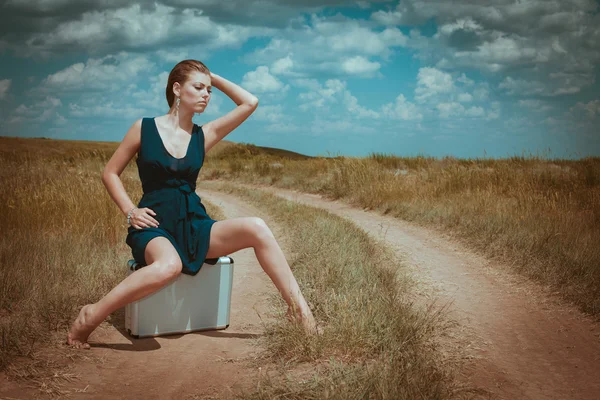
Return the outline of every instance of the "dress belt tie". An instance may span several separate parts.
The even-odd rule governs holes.
[[[178,211],[177,216],[178,221],[183,220],[183,229],[185,250],[190,261],[196,257],[198,242],[195,238],[196,228],[192,222],[194,214],[190,207],[193,201],[192,197],[195,195],[195,185],[191,185],[187,180],[181,179],[170,179],[160,183],[160,186],[152,188],[148,188],[148,192],[156,190],[162,190],[170,188],[178,189],[174,205]]]

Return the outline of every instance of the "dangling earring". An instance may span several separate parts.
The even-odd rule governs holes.
[[[179,109],[180,99],[181,98],[177,97],[176,102],[176,112],[178,115]]]

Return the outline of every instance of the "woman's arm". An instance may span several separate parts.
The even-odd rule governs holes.
[[[217,143],[237,127],[251,115],[258,106],[258,98],[239,86],[222,77],[211,72],[211,85],[220,90],[233,100],[238,106],[233,110],[221,117],[207,123],[202,126],[205,136],[205,154]]]
[[[120,178],[122,172],[141,146],[141,123],[142,119],[138,119],[131,127],[126,134],[123,140],[105,167],[102,176],[102,180],[109,194],[121,210],[124,215],[137,206],[130,199],[127,194]],[[131,216],[131,225],[137,229],[154,226],[155,227],[159,226],[158,221],[154,218],[156,214],[152,209],[145,207],[140,209],[136,209]]]
[[[131,127],[126,134],[123,140],[105,167],[102,176],[102,181],[111,197],[125,215],[136,205],[130,200],[120,179],[121,174],[129,162],[140,148],[141,142],[141,119],[138,119]]]

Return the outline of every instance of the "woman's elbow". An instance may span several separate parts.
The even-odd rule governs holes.
[[[109,182],[111,177],[114,173],[112,171],[105,169],[104,169],[103,173],[102,171],[101,179],[104,185],[106,185],[108,181]]]

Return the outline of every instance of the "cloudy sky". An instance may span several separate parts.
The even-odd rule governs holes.
[[[212,71],[244,87],[260,99],[259,107],[246,122],[226,137],[233,141],[282,148],[310,155],[365,156],[373,152],[411,156],[421,154],[438,157],[449,155],[463,158],[502,157],[532,153],[565,158],[600,156],[600,0],[478,0],[426,1],[202,0],[140,1],[108,0],[0,0],[0,135],[110,141],[120,141],[135,119],[160,115],[169,111],[164,93],[169,70],[180,60],[191,58],[203,61]],[[233,109],[236,105],[216,88],[206,112],[193,119],[201,125]]]

